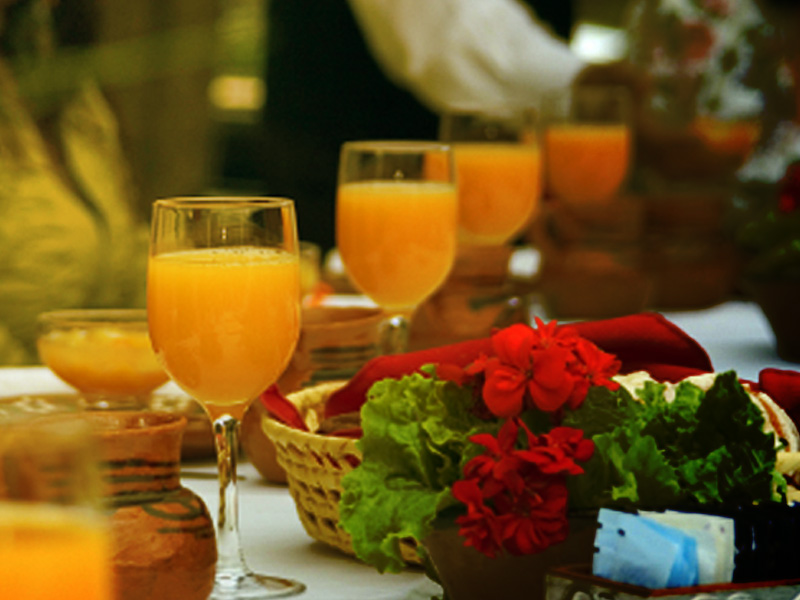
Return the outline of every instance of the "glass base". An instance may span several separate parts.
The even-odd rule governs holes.
[[[296,581],[285,578],[248,573],[244,575],[232,576],[218,575],[215,581],[215,586],[208,600],[255,600],[276,598],[298,594],[307,589],[305,585]]]

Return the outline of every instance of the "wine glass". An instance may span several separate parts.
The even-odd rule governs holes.
[[[498,246],[506,244],[536,216],[541,195],[542,161],[536,126],[536,114],[532,109],[503,107],[492,109],[458,110],[445,113],[440,120],[439,139],[452,146],[458,181],[459,209],[459,241],[462,246]]]
[[[110,600],[114,597],[113,534],[102,504],[102,486],[99,461],[88,422],[75,414],[21,414],[7,413],[0,417],[0,581],[1,597],[19,600],[39,600],[43,598],[94,600]]]
[[[147,281],[147,303],[150,335],[156,355],[173,381],[204,406],[213,424],[220,482],[220,504],[217,523],[218,564],[213,599],[252,599],[289,595],[303,591],[305,585],[288,579],[254,574],[246,565],[239,540],[236,474],[239,423],[249,403],[278,379],[290,359],[299,335],[300,311],[299,249],[294,203],[287,198],[177,198],[157,200],[154,204]]]
[[[415,308],[440,286],[449,272],[455,258],[458,212],[457,191],[450,147],[442,143],[418,141],[350,141],[342,145],[339,169],[336,211],[336,241],[343,262],[353,284],[383,309],[387,315],[382,336],[382,353],[387,354],[403,353],[407,348],[410,322]]]
[[[79,391],[90,407],[99,408],[137,408],[142,406],[153,391],[168,381],[168,377],[154,355],[148,334],[147,316],[145,309],[64,309],[42,312],[37,319],[37,348],[40,359],[62,380]]]
[[[546,95],[543,101],[545,173],[547,191],[557,200],[580,206],[604,204],[615,197],[623,185],[629,170],[632,151],[630,92],[622,86],[584,85]]]

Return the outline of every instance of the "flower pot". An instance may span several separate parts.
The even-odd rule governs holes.
[[[183,600],[206,600],[213,587],[217,554],[213,522],[202,499],[181,485],[179,477],[182,434],[187,421],[183,416],[160,413],[117,412],[99,411],[84,413],[95,429],[101,460],[105,502],[110,514],[113,544],[113,569],[118,600],[163,600],[179,598]]]
[[[798,298],[800,298],[800,281],[755,281],[751,280],[745,284],[754,300],[760,307],[770,325],[774,336],[777,353],[783,360],[800,363],[800,310],[798,310]]]
[[[502,555],[491,559],[473,548],[463,546],[464,539],[458,535],[458,530],[455,526],[438,528],[425,540],[424,546],[429,556],[431,565],[445,592],[447,600],[484,600],[488,598],[510,598],[523,597],[529,600],[545,600],[545,575],[549,569],[558,566],[591,564],[597,520],[595,515],[570,518],[570,533],[565,541],[536,554],[521,556]]]
[[[412,321],[409,344],[412,350],[430,348],[488,336],[496,328],[529,321],[528,311],[524,301],[525,285],[510,275],[509,268],[513,247],[506,245],[494,246],[464,246],[459,249],[455,263],[448,277],[441,287],[422,303],[415,313]]]

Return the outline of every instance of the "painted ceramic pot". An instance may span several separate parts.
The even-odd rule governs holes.
[[[508,270],[513,248],[509,246],[464,246],[459,249],[454,266],[444,284],[418,308],[412,321],[410,335],[410,349],[415,350],[450,344],[490,335],[494,329],[508,326],[514,323],[527,322],[529,317],[524,300],[525,289],[521,283],[512,279]]]
[[[97,411],[85,413],[95,429],[102,461],[104,496],[110,515],[114,547],[113,566],[119,600],[161,599],[206,600],[213,587],[217,553],[213,522],[202,499],[182,485],[179,477],[182,434],[186,426],[186,417],[162,413]]]

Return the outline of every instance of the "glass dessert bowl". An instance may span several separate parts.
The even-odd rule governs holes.
[[[40,360],[65,382],[87,396],[126,397],[132,398],[145,396],[168,381],[168,376],[159,364],[152,349],[148,333],[146,309],[70,309],[46,312],[39,315],[37,345]]]

